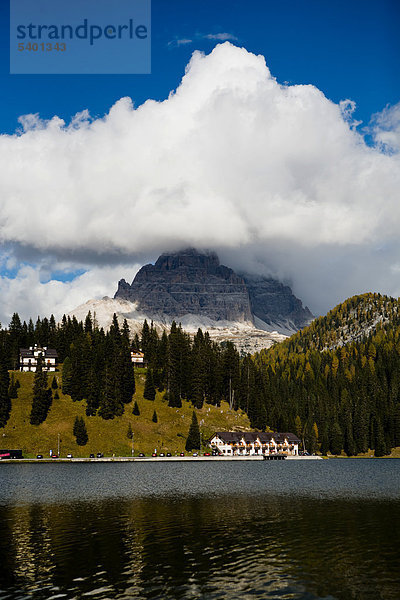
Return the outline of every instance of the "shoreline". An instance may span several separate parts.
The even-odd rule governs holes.
[[[50,464],[63,463],[61,464],[84,463],[98,463],[131,462],[222,462],[231,461],[235,462],[252,461],[258,461],[273,462],[261,456],[256,455],[254,456],[199,456],[195,457],[191,456],[151,457],[113,457],[91,458],[80,457],[74,458],[61,458],[53,459],[49,457],[41,459],[33,458],[7,459],[1,459],[0,464],[39,464],[43,463]],[[314,460],[324,460],[325,458],[321,456],[287,456],[283,460],[305,461]]]

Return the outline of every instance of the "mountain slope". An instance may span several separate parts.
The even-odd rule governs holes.
[[[302,302],[294,296],[290,288],[273,279],[249,274],[238,275],[232,269],[220,264],[217,254],[210,252],[199,252],[193,248],[174,253],[161,255],[154,265],[150,264],[143,266],[129,285],[124,279],[119,281],[118,288],[114,298],[134,302],[139,310],[154,320],[167,322],[172,320],[181,321],[189,315],[193,315],[200,319],[199,326],[210,327],[203,319],[208,319],[216,323],[221,321],[246,324],[261,330],[289,335],[308,324],[312,320],[313,316],[307,307],[303,308]]]
[[[399,301],[394,298],[375,293],[367,293],[362,295],[353,296],[337,306],[324,316],[314,319],[310,325],[297,333],[284,343],[288,348],[306,352],[313,349],[322,350],[339,348],[352,342],[361,341],[375,332],[377,328],[387,323],[397,324],[399,314]]]
[[[165,315],[178,319],[184,315],[193,314],[216,320],[253,323],[248,291],[242,278],[231,269],[219,263],[216,253],[200,253],[192,248],[178,253],[161,255],[154,265],[150,264],[143,266],[136,275],[131,285],[121,280],[114,298],[122,298],[137,303],[141,311],[155,318]]]

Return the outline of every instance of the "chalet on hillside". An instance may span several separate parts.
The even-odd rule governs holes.
[[[42,357],[43,370],[48,371],[55,371],[56,369],[58,357],[57,350],[45,347],[39,347],[36,345],[27,349],[20,348],[19,367],[20,371],[30,371],[35,372],[39,356]]]
[[[241,456],[281,454],[290,455],[298,455],[299,449],[300,439],[292,433],[262,432],[216,432],[210,441],[211,448],[219,452],[224,455],[236,455]]]
[[[131,354],[131,360],[135,365],[140,366],[144,366],[144,353],[140,352],[141,351],[135,352],[132,351]]]

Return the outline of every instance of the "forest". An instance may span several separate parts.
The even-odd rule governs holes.
[[[163,400],[172,408],[182,406],[182,402],[190,402],[194,408],[200,408],[206,403],[219,406],[222,400],[227,401],[232,409],[243,409],[249,417],[252,428],[295,432],[310,452],[354,455],[375,449],[375,456],[384,456],[400,443],[400,323],[397,300],[373,293],[349,299],[290,338],[254,356],[240,356],[232,342],[217,344],[201,329],[192,337],[174,322],[169,330],[159,333],[152,323],[145,321],[140,335],[131,337],[127,321],[121,327],[115,315],[110,329],[106,332],[97,326],[95,318],[89,313],[84,322],[65,316],[58,325],[53,317],[26,324],[15,313],[8,328],[0,331],[0,427],[5,426],[10,412],[12,397],[16,393],[14,376],[8,373],[18,365],[18,349],[36,344],[56,348],[63,366],[62,391],[78,402],[86,402],[86,416],[98,415],[105,419],[111,419],[123,413],[125,404],[131,402],[135,392],[134,368],[130,358],[131,350],[142,350],[147,364],[144,398],[154,400],[156,389],[163,393]],[[51,403],[51,396],[43,388],[39,406],[31,413],[31,424],[45,421]]]

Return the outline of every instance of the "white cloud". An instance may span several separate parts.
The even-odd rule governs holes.
[[[394,152],[400,152],[400,102],[395,105],[386,107],[383,111],[375,115],[372,120],[372,125],[370,129],[376,143],[378,145],[385,151]]]
[[[226,32],[220,32],[222,33],[210,34],[205,34],[204,38],[215,41],[220,41],[218,42],[225,41],[230,41],[228,40],[234,41],[238,41],[238,38],[234,35],[230,33]]]
[[[64,282],[56,280],[52,280],[43,282],[43,270],[39,267],[22,265],[14,278],[0,277],[0,295],[1,299],[0,318],[2,326],[7,326],[13,313],[18,312],[22,319],[50,316],[52,312],[58,320],[64,314],[91,298],[100,298],[115,293],[117,280],[125,276],[128,280],[132,280],[140,265],[118,267],[94,267],[71,281]]]
[[[59,259],[80,256],[77,267],[93,260],[97,265],[134,262],[136,257],[186,246],[217,249],[233,267],[244,263],[291,280],[314,312],[322,312],[352,292],[355,284],[398,294],[391,266],[400,263],[398,236],[400,217],[400,158],[392,137],[398,133],[397,108],[376,118],[375,138],[379,146],[369,148],[353,123],[354,104],[349,99],[337,106],[312,85],[279,85],[266,66],[264,58],[224,42],[206,56],[195,51],[179,88],[163,102],[148,101],[135,109],[129,97],[120,99],[104,118],[92,120],[84,110],[68,126],[56,116],[46,123],[33,114],[21,118],[23,132],[0,138],[1,179],[0,241],[21,251],[57,255]],[[120,275],[118,268],[103,278],[111,294]],[[41,308],[47,315],[59,296],[55,292]],[[84,290],[88,297],[97,296],[87,275]],[[68,302],[75,303],[75,285],[66,285]],[[24,280],[23,275],[10,287],[17,293]],[[43,285],[35,282],[40,298],[44,298]],[[99,282],[103,272],[97,269],[95,279]],[[381,149],[390,145],[391,154]],[[14,302],[10,291],[7,302]]]
[[[193,43],[193,40],[188,38],[175,38],[175,39],[168,42],[168,46],[174,48],[174,47],[178,47],[188,45]]]

